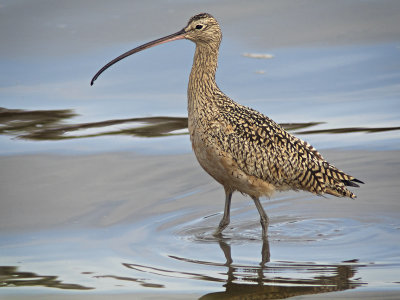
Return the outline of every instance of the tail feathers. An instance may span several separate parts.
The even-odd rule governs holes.
[[[355,178],[352,179],[348,180],[342,180],[343,184],[346,186],[357,187],[361,187],[356,183],[354,182],[357,182],[363,184],[365,183]]]
[[[364,184],[364,182],[353,177],[354,178],[350,180],[356,182],[363,184]]]
[[[346,188],[346,186],[353,187],[360,187],[357,183],[364,184],[364,182],[344,173],[344,172],[329,164],[328,170],[329,170],[326,174],[328,178],[326,182],[326,188],[325,192],[332,195],[339,197],[348,197],[354,199],[356,198],[356,195]]]
[[[326,161],[320,160],[313,160],[303,169],[298,174],[295,178],[296,182],[292,187],[296,189],[298,188],[320,195],[325,193],[340,197],[348,197],[353,199],[357,197],[345,187],[359,187],[359,184],[363,184],[363,182],[345,173]]]
[[[332,187],[326,188],[326,193],[329,194],[333,195],[337,197],[348,197],[352,199],[354,199],[358,197],[344,186],[334,186],[336,187]]]

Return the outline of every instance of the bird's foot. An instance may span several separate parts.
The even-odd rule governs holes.
[[[224,227],[219,227],[214,231],[213,236],[218,238],[222,238],[222,232],[226,227],[226,226]]]

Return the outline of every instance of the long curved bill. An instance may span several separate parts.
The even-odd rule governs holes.
[[[95,75],[92,79],[91,82],[91,86],[93,85],[95,80],[107,69],[114,64],[123,59],[133,54],[152,47],[155,46],[172,41],[182,39],[186,38],[185,37],[186,31],[183,29],[175,33],[155,40],[147,43],[128,51],[114,59],[101,68]]]

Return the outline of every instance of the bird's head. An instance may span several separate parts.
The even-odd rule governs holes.
[[[218,23],[214,17],[207,13],[202,13],[192,17],[189,21],[186,27],[177,32],[172,34],[147,43],[128,51],[109,62],[98,71],[92,79],[91,84],[92,86],[94,82],[104,71],[117,62],[135,53],[164,43],[181,39],[187,39],[192,41],[199,45],[207,45],[212,47],[218,49],[220,43],[222,38],[222,34]]]
[[[211,15],[207,13],[202,13],[192,17],[189,21],[187,25],[184,29],[185,32],[184,37],[185,38],[192,41],[196,43],[215,44],[220,44],[222,38],[222,34],[218,23],[216,19]]]

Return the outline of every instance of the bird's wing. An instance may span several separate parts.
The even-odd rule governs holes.
[[[219,118],[221,122],[225,124],[226,130],[223,135],[226,141],[222,147],[229,153],[244,172],[273,184],[278,189],[302,189],[318,194],[328,193],[340,196],[356,197],[344,186],[358,186],[353,181],[360,182],[360,181],[346,174],[327,162],[315,148],[306,142],[290,134],[274,121],[254,110],[240,105],[236,105],[220,110]]]

